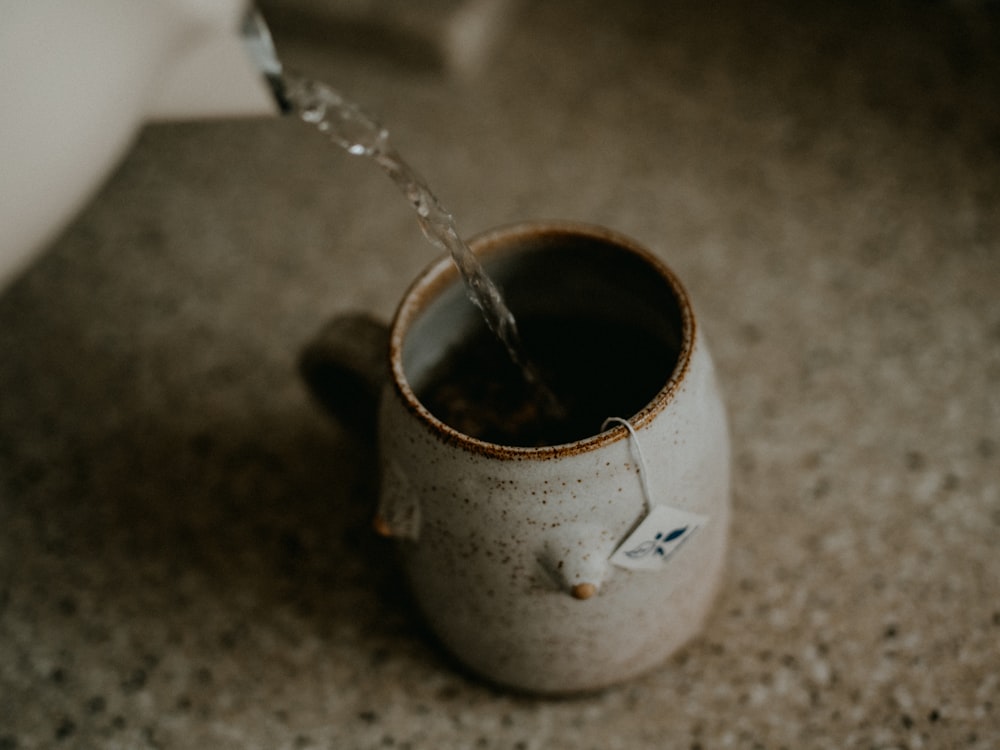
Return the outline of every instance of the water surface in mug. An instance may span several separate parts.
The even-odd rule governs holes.
[[[557,411],[541,408],[536,391],[525,380],[498,342],[483,327],[451,347],[415,387],[417,397],[435,417],[462,433],[490,443],[509,446],[534,447],[568,443],[598,434],[608,416],[630,418],[648,404],[668,381],[679,357],[677,348],[646,329],[633,324],[585,315],[562,316],[550,314],[518,317],[524,347],[546,383],[558,394],[561,408]]]

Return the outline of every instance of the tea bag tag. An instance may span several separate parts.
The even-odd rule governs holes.
[[[623,568],[637,570],[657,570],[663,567],[674,554],[708,522],[708,517],[665,505],[658,505],[653,508],[615,551],[610,558],[610,563]]]
[[[670,558],[709,521],[709,517],[664,504],[654,504],[647,479],[647,470],[638,437],[633,427],[627,420],[613,417],[605,420],[604,427],[611,423],[617,423],[626,427],[637,456],[639,474],[644,500],[645,514],[638,524],[612,554],[609,561],[616,566],[633,570],[657,570],[665,566]]]

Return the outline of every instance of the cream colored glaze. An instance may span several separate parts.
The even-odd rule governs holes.
[[[563,693],[594,690],[652,669],[699,631],[714,599],[726,548],[729,507],[729,441],[725,414],[709,352],[676,278],[669,277],[684,305],[685,343],[675,376],[633,423],[647,459],[647,478],[653,500],[711,517],[709,523],[658,572],[614,569],[607,560],[645,513],[642,489],[626,429],[621,426],[578,443],[537,449],[494,446],[463,436],[440,423],[419,404],[406,382],[400,345],[415,314],[447,284],[448,269],[438,265],[411,287],[393,326],[390,350],[393,379],[382,397],[379,424],[383,473],[378,528],[398,536],[403,567],[424,615],[444,645],[473,670],[493,681],[528,691]],[[510,241],[520,233],[542,231],[542,225],[524,225],[470,243],[480,253]],[[559,224],[560,231],[609,233],[587,227]],[[670,274],[653,259],[649,272]]]

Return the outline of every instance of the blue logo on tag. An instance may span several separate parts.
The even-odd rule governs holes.
[[[679,540],[686,534],[690,527],[685,526],[673,530],[668,533],[664,532],[658,532],[653,539],[647,540],[641,543],[633,549],[624,551],[624,554],[633,559],[640,559],[651,554],[657,555],[663,557],[666,553],[666,546],[671,543]]]

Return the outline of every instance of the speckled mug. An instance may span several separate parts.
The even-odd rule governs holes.
[[[354,355],[332,354],[329,346],[313,345],[312,361],[356,371],[372,387],[381,383],[378,413],[381,483],[376,529],[397,538],[402,566],[427,621],[445,647],[473,671],[498,684],[537,693],[564,694],[597,690],[655,668],[699,631],[712,604],[723,567],[729,511],[729,444],[725,412],[716,382],[713,365],[687,295],[674,274],[651,253],[625,236],[591,225],[533,221],[477,235],[469,244],[507,295],[516,313],[601,314],[672,337],[680,350],[673,370],[663,372],[662,388],[639,413],[607,416],[627,419],[598,434],[567,444],[535,448],[500,446],[467,436],[441,421],[418,400],[415,385],[477,319],[452,261],[443,257],[424,271],[408,290],[388,331],[388,378],[383,354],[359,336],[349,336]],[[612,560],[646,517],[660,506],[703,520],[696,534],[648,569],[620,566]],[[333,401],[357,403],[340,386],[333,388]],[[663,555],[652,540],[641,549]]]

